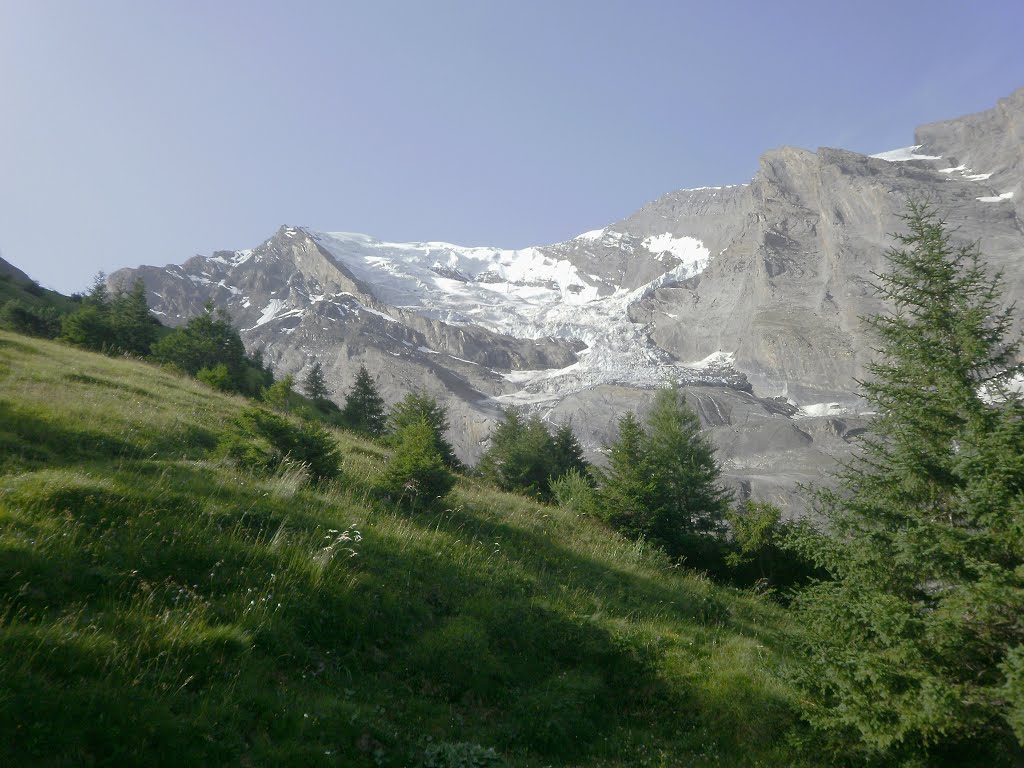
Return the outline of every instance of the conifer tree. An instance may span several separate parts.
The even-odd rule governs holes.
[[[549,472],[551,481],[574,471],[584,478],[589,477],[590,463],[586,460],[583,449],[573,430],[570,422],[565,422],[558,427],[553,438],[552,457],[552,468]]]
[[[135,281],[130,289],[118,288],[109,302],[109,320],[113,336],[113,346],[120,351],[142,357],[150,353],[151,346],[156,339],[158,324],[154,317],[150,314],[144,282],[140,279]]]
[[[618,431],[616,439],[608,448],[608,466],[599,494],[599,505],[606,520],[617,530],[629,538],[635,539],[650,534],[655,511],[651,507],[655,494],[655,479],[646,462],[646,448],[647,436],[632,410],[628,412],[618,420]]]
[[[701,432],[699,420],[677,386],[660,389],[642,427],[630,412],[620,420],[618,438],[609,448],[609,469],[601,494],[604,515],[612,525],[631,537],[643,536],[664,547],[671,556],[684,556],[693,564],[708,568],[719,555],[717,544],[731,496],[720,485],[720,469],[715,459],[713,446]]]
[[[868,320],[880,348],[860,389],[877,415],[856,459],[840,474],[838,491],[819,494],[819,507],[827,523],[826,536],[807,532],[797,540],[797,548],[823,566],[835,580],[812,585],[798,600],[802,624],[808,629],[797,679],[816,703],[807,713],[811,722],[878,756],[921,759],[934,764],[1018,765],[1024,752],[1024,564],[1024,402],[1008,385],[1020,370],[1021,339],[1011,333],[1012,314],[1000,308],[1002,280],[986,274],[976,247],[954,246],[942,222],[928,206],[912,202],[906,220],[908,231],[888,253],[888,272],[877,276],[877,292],[890,303],[891,312]]]
[[[291,398],[294,388],[294,375],[288,374],[275,382],[263,392],[263,398],[265,402],[280,410],[287,412],[290,410]]]
[[[394,442],[398,433],[405,427],[422,421],[426,421],[432,432],[435,446],[444,463],[449,469],[460,471],[463,467],[446,435],[450,427],[446,408],[438,403],[434,398],[422,393],[410,392],[400,401],[393,406],[387,417],[387,429],[390,442]]]
[[[720,485],[720,468],[716,460],[714,446],[702,432],[698,416],[688,404],[680,388],[673,386],[660,389],[646,418],[647,434],[645,461],[657,479],[656,496],[651,506],[657,510],[652,532],[672,549],[682,546],[684,540],[693,536],[707,536],[720,534],[731,497]]]
[[[492,434],[489,448],[479,462],[478,471],[482,476],[503,490],[522,493],[544,500],[550,500],[550,478],[554,469],[555,447],[554,441],[538,414],[525,419],[517,409],[509,408],[503,412],[503,417]]]
[[[454,485],[456,480],[437,448],[434,428],[425,419],[421,418],[410,423],[403,424],[393,435],[394,450],[379,481],[381,489],[391,498],[408,507],[417,508],[430,505],[446,495]]]
[[[375,382],[364,365],[361,365],[352,388],[347,395],[341,413],[342,423],[349,429],[370,437],[379,437],[384,434],[386,423],[385,403],[378,390]]]
[[[322,364],[315,360],[303,383],[306,395],[315,402],[328,401],[331,392],[327,386],[323,371]]]

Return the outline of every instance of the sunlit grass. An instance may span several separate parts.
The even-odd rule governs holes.
[[[777,675],[791,630],[777,607],[674,566],[658,550],[620,539],[592,520],[462,479],[442,504],[413,515],[381,500],[373,488],[388,454],[381,446],[336,431],[342,454],[341,478],[315,486],[300,465],[286,464],[267,477],[241,472],[218,454],[217,442],[247,402],[159,368],[0,333],[0,763],[15,765],[422,765],[425,755],[496,752],[510,766],[807,765],[788,745],[800,732],[790,691]]]

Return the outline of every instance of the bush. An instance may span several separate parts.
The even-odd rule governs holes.
[[[551,481],[551,491],[557,505],[579,515],[590,515],[597,511],[597,496],[590,476],[576,469],[571,469],[565,474]]]
[[[32,306],[20,300],[12,299],[5,303],[0,310],[0,326],[19,333],[46,338],[54,338],[60,333],[61,323],[60,312],[54,307],[47,306],[43,307]]]
[[[305,465],[315,480],[330,479],[337,477],[339,473],[340,450],[331,435],[322,428],[313,423],[296,423],[278,414],[273,413],[257,406],[250,406],[244,410],[235,421],[233,431],[222,440],[222,448],[229,457],[241,466],[254,472],[267,473],[275,471],[287,460]]]
[[[222,364],[218,364],[212,368],[202,368],[197,372],[196,377],[199,381],[211,387],[220,391],[229,392],[234,390],[234,385],[231,378],[231,375],[226,365]]]

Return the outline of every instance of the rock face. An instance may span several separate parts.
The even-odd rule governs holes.
[[[773,499],[796,512],[802,507],[795,486],[820,481],[864,424],[855,385],[871,352],[859,318],[882,310],[871,288],[909,197],[931,200],[963,241],[979,242],[987,262],[1006,275],[1010,301],[1024,296],[1024,88],[989,111],[918,128],[915,146],[870,157],[837,149],[776,149],[765,154],[752,181],[746,185],[672,192],[609,227],[558,244],[515,251],[434,243],[397,244],[349,233],[323,233],[287,226],[253,250],[217,253],[163,268],[142,267],[113,274],[111,281],[144,278],[155,311],[171,324],[183,322],[210,300],[229,308],[248,346],[261,349],[278,373],[302,374],[319,359],[339,401],[362,363],[375,373],[387,400],[419,388],[450,407],[453,441],[464,460],[476,460],[501,406],[514,405],[540,411],[554,423],[569,420],[594,455],[614,434],[614,423],[627,409],[644,410],[657,386],[680,380],[716,443],[725,471],[739,494]]]

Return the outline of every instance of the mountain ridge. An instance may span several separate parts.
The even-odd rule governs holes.
[[[793,490],[800,483],[817,482],[836,457],[845,454],[862,418],[854,381],[863,376],[870,348],[859,319],[884,309],[871,292],[869,276],[880,271],[908,198],[930,198],[964,242],[978,241],[988,262],[1007,276],[1008,301],[1024,295],[1024,194],[1024,88],[982,113],[921,126],[913,146],[871,156],[840,149],[777,148],[763,155],[749,184],[669,192],[621,220],[563,242],[520,249],[469,247],[440,242],[392,243],[353,233],[327,233],[286,225],[254,249],[218,252],[177,265],[118,271],[111,281],[145,279],[155,311],[168,323],[183,322],[208,300],[228,306],[249,346],[261,349],[278,372],[302,374],[317,359],[339,397],[361,364],[377,375],[386,399],[395,401],[408,389],[422,389],[448,405],[454,442],[464,461],[477,458],[500,407],[513,405],[540,412],[552,422],[570,421],[596,459],[625,409],[644,409],[653,389],[674,378],[690,386],[690,398],[714,437],[726,474],[737,490],[800,508]]]

